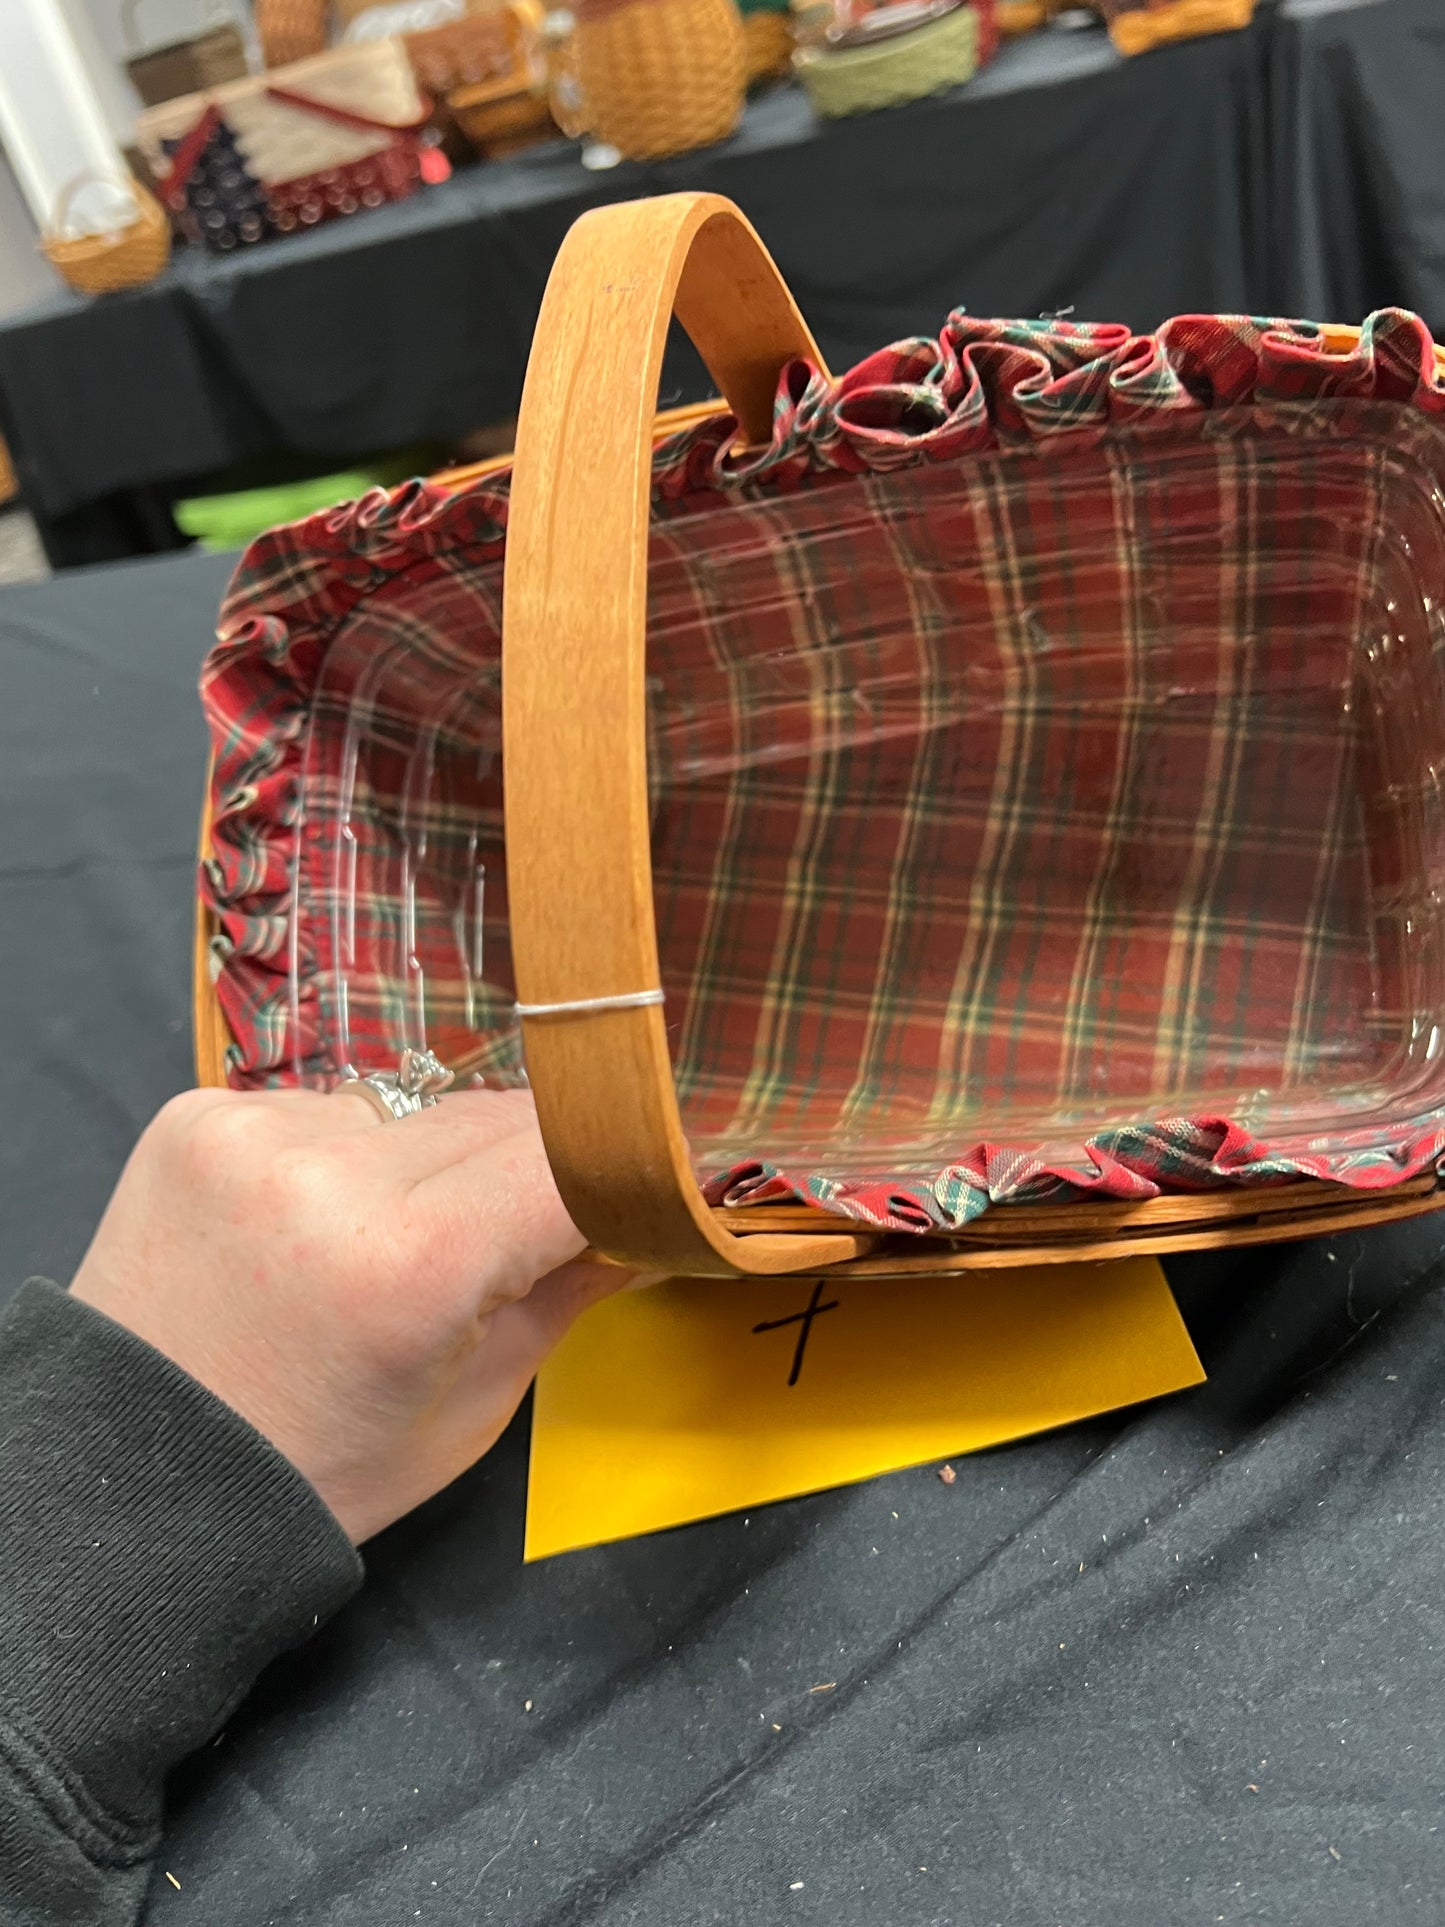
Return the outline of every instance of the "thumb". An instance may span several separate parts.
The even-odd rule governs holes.
[[[526,1296],[492,1312],[488,1332],[479,1351],[486,1357],[488,1374],[526,1386],[577,1319],[588,1307],[632,1284],[635,1274],[628,1268],[574,1260],[541,1277]]]

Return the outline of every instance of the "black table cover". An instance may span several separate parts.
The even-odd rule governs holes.
[[[218,1742],[178,1775],[164,1861],[183,1889],[156,1878],[150,1917],[226,1927],[507,1923],[507,1927],[902,1927],[1122,1923],[1127,1927],[1437,1923],[1445,1913],[1445,1585],[1445,1326],[1440,1219],[1319,1244],[1177,1259],[1170,1273],[1212,1379],[1161,1405],[962,1461],[950,1488],[929,1469],[524,1569],[520,1562],[527,1417],[473,1473],[369,1548],[367,1590],[309,1649],[273,1668]],[[68,1277],[137,1129],[188,1076],[190,878],[204,747],[192,686],[227,563],[193,555],[80,573],[0,597],[0,1057],[5,1083],[0,1182],[7,1290],[31,1269]]]
[[[588,205],[682,188],[718,191],[742,205],[777,258],[832,365],[841,368],[899,335],[935,331],[954,304],[1001,315],[1064,308],[1145,328],[1179,310],[1259,308],[1264,284],[1260,32],[1218,35],[1125,63],[1100,29],[1042,34],[1009,45],[966,89],[891,112],[820,125],[795,88],[761,97],[729,143],[664,164],[589,173],[565,144],[468,171],[406,203],[228,258],[182,253],[157,284],[91,304],[67,296],[0,324],[0,420],[53,559],[62,564],[153,547],[167,538],[166,500],[206,477],[262,455],[299,454],[318,464],[434,438],[444,442],[515,413],[540,294],[562,235]],[[663,385],[671,400],[709,392],[691,353],[676,359]]]
[[[1440,338],[1445,338],[1445,120],[1439,109],[1445,82],[1445,5],[1427,0],[1287,0],[1274,41],[1271,77],[1271,116],[1279,165],[1272,215],[1272,253],[1282,277],[1276,311],[1353,322],[1380,305],[1403,305],[1422,313]]]

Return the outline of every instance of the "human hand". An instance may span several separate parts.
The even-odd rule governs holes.
[[[496,1443],[540,1364],[582,1308],[628,1280],[627,1272],[575,1260],[584,1242],[565,1212],[549,1170],[529,1093],[459,1092],[414,1116],[383,1124],[362,1101],[301,1091],[245,1094],[199,1089],[172,1100],[139,1139],[71,1289],[171,1358],[265,1434],[318,1491],[355,1543],[360,1543],[451,1481]]]

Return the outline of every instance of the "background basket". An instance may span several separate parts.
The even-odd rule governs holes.
[[[795,42],[790,11],[773,5],[743,9],[746,84],[750,87],[772,80],[786,78],[790,73]]]
[[[420,89],[437,98],[450,96],[454,90],[492,85],[503,86],[513,93],[545,90],[545,65],[539,54],[542,8],[531,0],[512,0],[511,4],[475,7],[458,19],[403,38]]]
[[[429,115],[400,42],[385,40],[331,50],[311,60],[147,110],[137,122],[137,140],[167,200],[197,239],[223,249],[406,196],[421,181],[421,136]]]
[[[464,40],[433,48],[424,58],[418,56],[417,40],[432,41],[432,34],[407,38],[407,48],[422,85],[443,94],[452,119],[463,134],[482,153],[496,157],[520,149],[556,131],[549,106],[550,76],[544,17],[535,0],[512,0],[508,3],[466,18]],[[451,34],[451,27],[433,30],[438,34]]]
[[[83,184],[98,177],[88,174],[79,177],[63,191],[50,229],[41,237],[41,251],[72,288],[81,293],[94,296],[145,284],[161,273],[168,261],[171,243],[170,224],[163,208],[141,183],[130,178],[126,184],[135,202],[135,218],[126,227],[106,232],[68,236],[64,229],[73,198]]]
[[[972,77],[979,63],[979,19],[970,5],[959,5],[939,18],[870,45],[802,48],[794,62],[816,112],[825,117],[841,117],[900,105],[962,84]]]
[[[580,0],[567,62],[580,96],[580,116],[595,139],[614,147],[625,158],[640,160],[660,158],[720,141],[732,131],[741,113],[745,94],[745,53],[742,22],[733,0]]]
[[[138,0],[124,0],[120,16],[124,43],[129,50],[125,60],[126,71],[145,105],[155,105],[184,94],[244,77],[249,69],[241,33],[234,21],[223,19],[190,38],[144,51],[134,51],[138,41]]]
[[[1137,55],[1169,42],[1248,27],[1253,17],[1254,0],[1099,0],[1114,46],[1126,56]]]
[[[184,139],[213,107],[234,131],[253,174],[264,183],[284,181],[362,159],[378,152],[399,134],[414,134],[425,125],[428,109],[419,92],[403,47],[391,40],[336,48],[292,66],[175,100],[144,112],[137,120],[137,142],[157,181],[171,172],[172,154],[167,144]],[[369,125],[347,125],[347,115]]]
[[[327,0],[253,0],[255,26],[264,64],[268,68],[287,66],[322,53],[327,45]]]

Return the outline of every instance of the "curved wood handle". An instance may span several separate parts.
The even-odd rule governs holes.
[[[518,425],[506,551],[502,674],[509,915],[518,1001],[549,1006],[647,991],[660,983],[652,888],[645,732],[646,599],[653,415],[669,317],[675,311],[751,441],[768,440],[778,373],[791,358],[819,353],[769,255],[735,206],[718,196],[687,193],[589,211],[570,230],[551,273],[532,347]],[[827,1266],[864,1255],[874,1240],[851,1234],[738,1237],[713,1222],[690,1165],[672,1075],[663,1007],[526,1017],[526,1061],[552,1168],[573,1220],[602,1252],[688,1275],[764,1275]]]

